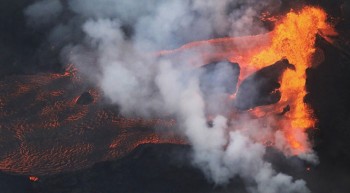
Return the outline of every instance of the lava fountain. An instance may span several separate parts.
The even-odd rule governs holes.
[[[280,90],[282,94],[281,99],[275,110],[280,110],[282,106],[290,105],[290,112],[285,114],[285,120],[280,122],[279,126],[283,131],[290,145],[292,154],[299,154],[305,152],[308,148],[304,140],[299,137],[299,134],[305,132],[306,129],[314,127],[315,123],[315,119],[313,116],[312,109],[304,103],[304,98],[307,93],[305,88],[306,80],[306,69],[312,67],[311,59],[316,49],[315,47],[316,35],[321,31],[333,36],[335,33],[331,26],[326,22],[327,16],[325,12],[321,9],[312,7],[306,7],[299,12],[289,12],[284,19],[277,24],[275,30],[271,33],[272,37],[272,44],[266,49],[252,57],[249,64],[257,68],[271,63],[285,56],[291,63],[295,65],[295,70],[287,70],[282,77]]]
[[[188,60],[192,61],[194,65],[203,64],[197,61],[204,61],[208,62],[220,60],[226,60],[239,63],[241,69],[240,78],[240,82],[253,73],[276,62],[284,58],[294,65],[294,68],[290,68],[284,72],[280,80],[280,86],[281,98],[277,104],[250,109],[251,114],[260,117],[283,112],[286,107],[290,110],[281,118],[275,119],[275,125],[276,129],[280,130],[278,138],[283,141],[282,144],[274,139],[267,139],[288,155],[298,155],[310,152],[310,145],[305,134],[306,130],[315,127],[316,118],[313,115],[313,110],[303,101],[307,93],[305,86],[306,84],[306,69],[313,66],[312,58],[316,50],[315,44],[317,34],[324,36],[334,36],[336,33],[331,25],[327,22],[327,15],[323,9],[315,7],[307,6],[298,11],[291,10],[288,14],[278,20],[275,20],[275,27],[273,31],[261,35],[241,37],[215,39],[190,43],[174,50],[162,51],[157,54],[160,56],[180,56]],[[196,57],[189,53],[197,53]],[[236,96],[232,94],[232,100]]]

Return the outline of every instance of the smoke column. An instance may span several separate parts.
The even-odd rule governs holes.
[[[262,130],[272,135],[276,135],[273,130],[254,122],[245,117],[230,124],[226,112],[230,110],[220,98],[219,93],[213,93],[212,100],[206,100],[201,88],[199,78],[204,72],[187,61],[179,61],[157,58],[152,55],[155,51],[175,48],[185,43],[220,36],[242,36],[262,33],[266,31],[256,18],[262,10],[278,9],[280,1],[271,0],[267,1],[250,0],[246,1],[238,0],[207,1],[197,0],[142,0],[138,1],[118,0],[80,0],[62,1],[41,0],[30,6],[25,11],[29,22],[34,28],[42,25],[53,26],[48,38],[53,44],[62,48],[62,63],[73,63],[88,82],[100,88],[103,94],[110,103],[117,104],[124,115],[134,115],[146,117],[158,115],[172,115],[176,117],[180,125],[179,131],[186,136],[193,148],[193,164],[201,169],[209,179],[218,184],[227,184],[233,177],[238,176],[245,180],[248,191],[254,193],[280,193],[309,192],[303,180],[294,180],[289,176],[276,172],[270,163],[263,159],[267,148],[262,144],[255,141],[253,135]],[[206,106],[218,106],[223,109],[215,110],[212,127],[207,125]],[[225,69],[225,65],[219,65],[220,76],[228,76],[233,73]],[[218,85],[217,91],[221,90],[229,85]],[[245,130],[237,129],[245,126],[250,129]]]

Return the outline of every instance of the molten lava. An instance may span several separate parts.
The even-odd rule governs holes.
[[[280,129],[282,129],[292,149],[291,153],[296,154],[304,153],[308,148],[303,137],[297,137],[307,129],[313,127],[315,123],[315,119],[312,115],[312,109],[304,103],[304,98],[307,93],[305,88],[306,80],[306,69],[312,66],[311,59],[316,50],[315,46],[316,36],[320,31],[325,32],[333,32],[332,27],[326,22],[327,16],[325,12],[321,9],[313,7],[305,7],[299,12],[292,11],[285,16],[282,20],[278,22],[275,28],[271,33],[272,44],[251,58],[248,64],[258,69],[284,57],[288,59],[291,63],[295,65],[295,70],[287,70],[282,77],[280,90],[282,94],[280,102],[276,106],[276,111],[281,111],[279,110],[289,104],[291,110],[284,116],[288,121],[283,120],[279,124]]]
[[[257,107],[251,110],[251,115],[264,114],[265,116],[282,112],[288,107],[288,112],[283,113],[283,118],[276,118],[277,129],[283,132],[284,139],[288,144],[281,147],[287,154],[296,155],[306,153],[310,150],[309,143],[306,136],[305,131],[310,128],[314,127],[315,121],[312,110],[308,105],[304,103],[304,98],[307,93],[305,86],[306,82],[306,69],[312,67],[312,58],[316,50],[315,43],[317,34],[324,36],[337,34],[329,23],[327,23],[327,15],[323,9],[307,6],[299,11],[291,10],[288,14],[279,20],[275,20],[275,27],[273,31],[261,35],[229,38],[224,38],[195,42],[190,43],[179,48],[180,49],[159,52],[159,55],[163,57],[167,55],[170,59],[175,55],[191,61],[196,65],[221,60],[228,60],[232,62],[239,62],[241,70],[239,81],[241,81],[251,74],[280,60],[285,58],[296,67],[285,71],[280,81],[280,92],[282,93],[280,101],[272,106]],[[230,97],[234,100],[235,94]],[[269,140],[274,141],[274,139]]]
[[[39,181],[39,178],[35,176],[30,176],[29,179],[30,181],[35,182]]]
[[[9,76],[0,81],[0,130],[0,171],[18,174],[33,175],[28,178],[34,182],[40,180],[34,176],[47,175],[87,168],[98,162],[118,158],[135,149],[138,145],[148,143],[184,143],[182,139],[171,133],[175,124],[173,119],[143,119],[132,117],[122,117],[116,108],[103,105],[99,92],[93,88],[87,90],[80,78],[73,71],[62,74],[41,74],[22,76]],[[79,104],[76,99],[87,92],[95,99],[89,104]],[[154,132],[153,127],[161,127],[164,132],[169,131],[167,137],[162,136]]]
[[[19,174],[38,175],[43,175],[75,170],[88,167],[97,162],[117,158],[134,149],[137,145],[145,143],[186,143],[183,139],[171,131],[177,124],[173,119],[142,119],[123,117],[112,107],[104,106],[98,91],[93,88],[87,90],[79,77],[77,77],[74,69],[70,69],[65,74],[39,74],[34,76],[8,77],[0,81],[1,92],[0,97],[0,145],[1,149],[0,158],[0,170]],[[275,29],[269,33],[253,36],[230,38],[224,38],[195,42],[185,45],[179,49],[159,52],[157,56],[172,59],[190,61],[197,67],[213,61],[227,60],[239,63],[241,70],[239,78],[240,82],[253,73],[278,61],[282,58],[286,58],[295,68],[289,68],[285,70],[280,80],[281,99],[275,104],[256,107],[248,112],[253,117],[260,119],[266,117],[269,121],[273,116],[273,126],[278,132],[278,137],[287,143],[279,147],[277,137],[273,136],[267,139],[261,139],[266,144],[272,144],[291,155],[298,155],[309,152],[310,148],[305,131],[315,125],[312,109],[304,103],[306,76],[306,69],[312,66],[311,60],[316,49],[315,45],[316,35],[320,32],[322,36],[335,34],[333,28],[326,22],[327,16],[323,10],[315,7],[304,7],[300,12],[292,11],[276,23]],[[163,138],[152,130],[155,125],[168,131],[168,138]],[[78,100],[85,91],[93,99],[86,103],[78,104]],[[236,100],[234,92],[230,100]],[[232,116],[240,116],[235,111]]]

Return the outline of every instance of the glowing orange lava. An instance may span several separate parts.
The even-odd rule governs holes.
[[[177,49],[168,51],[162,51],[158,53],[158,56],[171,58],[175,56],[176,59],[181,58],[185,60],[190,61],[196,66],[215,61],[226,60],[239,63],[241,70],[239,80],[241,81],[248,76],[260,69],[268,66],[285,57],[296,69],[289,69],[285,71],[280,82],[281,85],[280,90],[282,94],[281,99],[277,104],[255,108],[250,111],[252,115],[263,115],[280,114],[288,104],[291,110],[284,114],[282,118],[276,118],[276,123],[274,123],[283,134],[284,140],[288,143],[283,147],[279,147],[289,154],[294,155],[306,153],[311,149],[305,131],[314,126],[316,120],[313,116],[313,111],[308,105],[304,103],[304,98],[307,93],[305,88],[306,80],[306,69],[312,67],[312,58],[316,50],[315,45],[316,39],[316,35],[319,34],[327,40],[328,35],[332,36],[336,34],[332,26],[327,23],[327,14],[320,8],[307,6],[299,11],[292,10],[286,15],[278,20],[274,20],[275,24],[274,30],[265,34],[253,36],[226,38],[222,38],[189,43]],[[236,95],[231,95],[233,101]],[[196,62],[193,58],[199,58]]]
[[[35,176],[30,176],[29,179],[30,181],[35,182],[39,181],[39,178]]]
[[[278,22],[275,28],[271,33],[272,39],[272,44],[267,48],[251,58],[249,64],[259,69],[285,57],[289,60],[289,62],[295,65],[296,69],[294,70],[287,70],[284,74],[281,81],[281,89],[282,96],[277,108],[282,108],[287,105],[290,105],[290,112],[286,113],[285,116],[289,121],[288,122],[284,121],[279,125],[283,130],[289,143],[292,148],[292,153],[298,154],[304,152],[307,148],[303,139],[299,139],[298,136],[301,132],[305,132],[305,130],[314,126],[315,120],[312,116],[312,109],[307,106],[304,102],[304,98],[307,93],[305,89],[306,79],[306,69],[312,66],[311,59],[316,50],[315,46],[316,36],[318,32],[332,32],[334,31],[330,25],[326,22],[327,15],[322,9],[313,7],[305,7],[299,12],[290,11],[283,19]]]

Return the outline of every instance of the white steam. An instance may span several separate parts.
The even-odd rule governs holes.
[[[260,11],[269,5],[278,6],[279,1],[275,0],[264,1],[254,0],[245,1],[241,0],[166,0],[71,0],[66,3],[68,7],[62,8],[60,1],[39,1],[25,11],[35,23],[47,23],[49,18],[57,17],[60,12],[68,12],[73,16],[52,28],[50,39],[55,42],[63,41],[67,43],[63,49],[64,60],[74,63],[78,69],[102,90],[104,94],[111,102],[119,105],[124,115],[135,114],[139,116],[168,115],[173,115],[177,117],[182,132],[188,139],[193,148],[193,164],[201,168],[208,178],[218,184],[228,183],[233,177],[238,176],[245,180],[248,190],[253,193],[309,193],[303,180],[293,181],[292,177],[275,172],[270,163],[263,159],[266,149],[264,145],[259,142],[259,132],[264,131],[263,136],[275,135],[274,130],[255,122],[251,124],[249,118],[242,118],[229,124],[226,113],[230,111],[230,106],[223,104],[223,100],[219,100],[221,92],[226,85],[218,85],[209,99],[202,92],[199,79],[202,71],[193,67],[189,61],[161,59],[153,57],[154,50],[173,48],[191,41],[211,38],[217,36],[233,35],[237,36],[261,33],[265,30],[256,19]],[[214,114],[213,127],[208,126],[206,115],[208,106]],[[231,76],[232,72],[223,65],[219,66],[219,74],[224,77]],[[245,130],[241,129],[243,125],[248,126]]]

